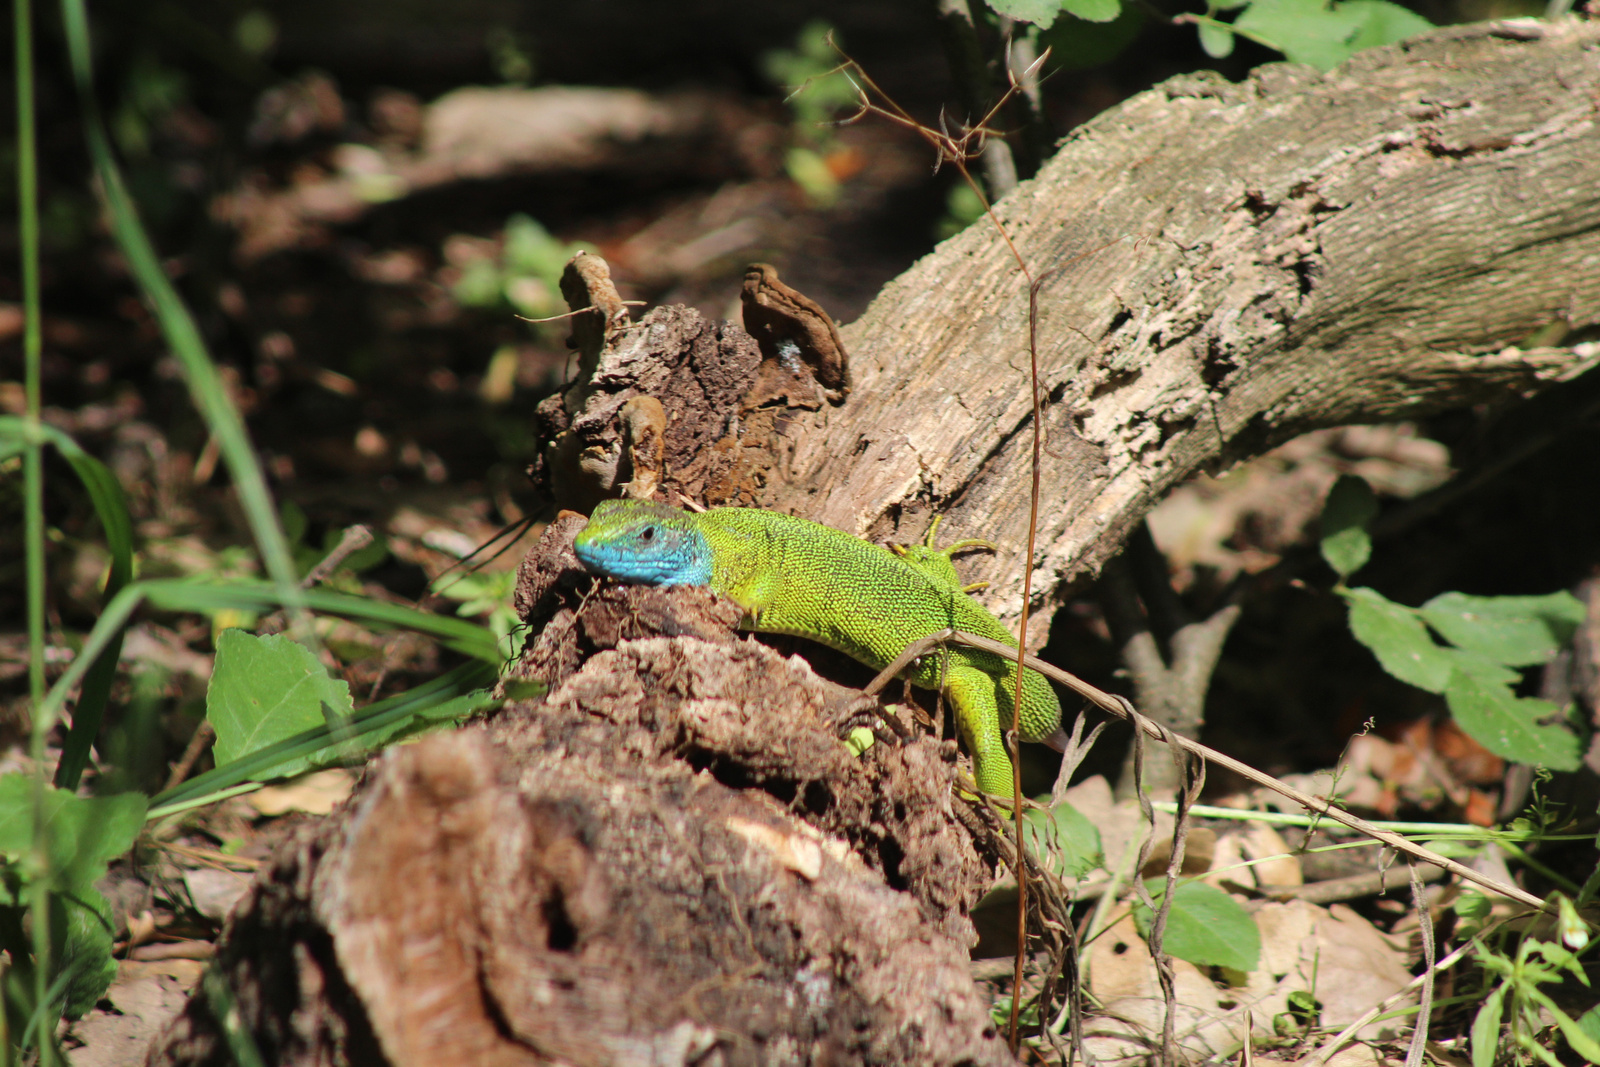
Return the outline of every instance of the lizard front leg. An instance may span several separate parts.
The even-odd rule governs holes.
[[[905,561],[941,583],[958,587],[966,594],[985,588],[990,583],[982,582],[962,586],[953,564],[953,557],[955,553],[976,549],[997,550],[997,546],[991,542],[980,539],[967,539],[954,542],[941,549],[935,547],[935,536],[943,516],[934,516],[922,543],[913,545],[894,545],[888,546]]]

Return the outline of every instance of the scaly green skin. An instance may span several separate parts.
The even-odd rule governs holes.
[[[722,508],[696,514],[641,500],[601,502],[575,541],[576,553],[590,570],[624,580],[661,585],[707,585],[744,609],[747,629],[796,635],[830,646],[876,669],[888,665],[911,643],[949,626],[1016,646],[1015,639],[1002,624],[961,590],[949,554],[969,542],[940,551],[920,545],[896,554],[832,528],[806,520],[758,509]],[[915,684],[949,693],[963,740],[973,757],[978,786],[989,794],[1012,794],[1012,767],[1002,740],[1001,724],[1012,720],[1016,664],[992,654],[956,645],[921,658],[905,674]],[[1062,711],[1050,684],[1034,670],[1023,671],[1022,740],[1038,742],[1054,739]]]

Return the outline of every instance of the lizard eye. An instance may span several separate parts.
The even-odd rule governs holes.
[[[647,526],[640,531],[640,539],[646,542],[653,541],[655,534],[655,528],[652,526]]]

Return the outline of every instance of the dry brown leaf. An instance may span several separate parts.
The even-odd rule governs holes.
[[[114,1067],[143,1062],[152,1039],[183,1007],[191,990],[197,985],[206,965],[198,960],[177,960],[154,962],[120,961],[115,979],[103,999],[113,1006],[108,1010],[98,1007],[72,1025],[71,1038],[82,1045],[72,1050],[70,1060],[77,1067]]]
[[[352,771],[337,768],[310,773],[295,779],[282,786],[266,786],[244,798],[261,816],[278,817],[294,810],[315,815],[326,815],[347,798],[356,779]]]

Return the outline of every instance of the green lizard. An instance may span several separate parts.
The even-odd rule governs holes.
[[[949,554],[974,543],[966,541],[937,552],[928,544],[894,553],[819,523],[758,509],[722,508],[694,514],[652,502],[610,500],[600,503],[575,541],[576,554],[590,571],[626,581],[657,585],[705,585],[735,602],[745,612],[744,625],[752,630],[796,635],[827,645],[877,669],[888,665],[912,642],[950,626],[1017,646],[1013,635],[959,586]],[[915,684],[949,693],[961,736],[973,757],[977,784],[987,793],[1012,795],[1012,767],[1002,739],[1002,726],[1012,723],[1016,665],[1000,656],[956,645],[918,659],[905,675]],[[1022,740],[1060,745],[1060,703],[1045,677],[1030,669],[1023,672]]]

